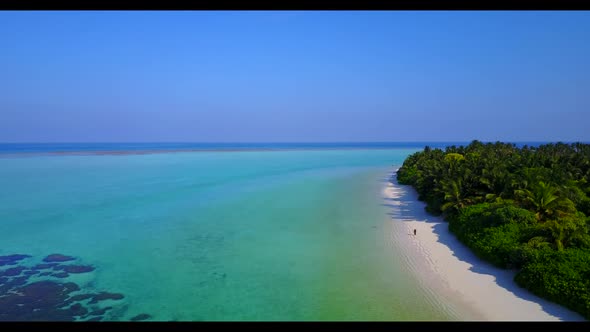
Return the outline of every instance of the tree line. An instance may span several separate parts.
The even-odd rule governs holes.
[[[499,267],[519,270],[514,278],[517,284],[537,295],[563,305],[590,319],[590,164],[590,144],[578,143],[551,143],[538,146],[517,146],[511,143],[485,143],[475,140],[465,146],[450,146],[444,149],[426,147],[421,151],[408,156],[397,173],[398,183],[414,186],[429,213],[443,216],[449,223],[449,230],[480,257]]]

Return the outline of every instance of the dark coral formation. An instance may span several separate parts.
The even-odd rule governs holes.
[[[42,264],[38,264],[32,267],[32,269],[37,270],[47,269],[54,268],[52,267],[59,265],[56,263],[46,263]]]
[[[49,255],[42,260],[45,262],[62,262],[75,260],[75,257],[68,256],[60,254],[52,254],[50,255]]]
[[[2,276],[7,277],[20,275],[21,273],[25,268],[21,266],[16,267],[10,268],[1,272],[0,271],[0,276]]]
[[[60,263],[76,260],[76,258],[59,254],[52,254],[43,259],[44,263],[34,265],[30,267],[20,264],[24,259],[32,257],[28,255],[16,254],[12,255],[0,256],[0,266],[5,266],[9,268],[0,269],[0,321],[100,321],[105,318],[105,314],[113,308],[112,306],[102,307],[100,301],[111,300],[120,300],[124,299],[124,294],[105,292],[90,292],[82,289],[75,283],[62,281],[72,273],[79,274],[94,271],[95,267],[82,265],[60,265]],[[152,317],[146,313],[132,317],[132,320],[145,320]]]
[[[18,254],[14,254],[12,255],[0,256],[0,266],[9,265],[14,265],[18,264],[18,262],[26,258],[30,258],[32,256],[28,255]]]
[[[120,300],[124,298],[125,297],[121,294],[115,293],[101,292],[101,293],[94,295],[89,303],[90,304],[94,304],[100,302],[98,301],[111,300]]]
[[[152,317],[148,314],[140,314],[136,316],[132,318],[131,317],[131,321],[141,321],[146,320]]]
[[[75,265],[65,265],[67,266],[63,266],[63,270],[67,273],[76,273],[74,274],[81,273],[85,273],[90,272],[94,270],[94,267],[89,266]]]
[[[90,315],[96,316],[100,316],[105,314],[108,310],[112,309],[113,308],[109,306],[104,308],[95,310],[91,312],[90,311]]]
[[[71,300],[74,301],[82,301],[93,297],[93,294],[79,294],[71,297]]]
[[[51,276],[59,278],[66,278],[70,275],[68,273],[64,272],[58,272],[60,273],[55,273],[51,274]]]

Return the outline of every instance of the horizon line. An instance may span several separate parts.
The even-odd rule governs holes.
[[[0,142],[0,144],[147,144],[151,143],[166,144],[248,144],[341,144],[346,143],[361,144],[378,143],[380,144],[395,143],[469,143],[475,141],[486,143],[490,142],[527,143],[536,143],[559,142],[569,143],[580,142],[590,142],[583,140],[486,140],[473,139],[469,140],[418,140],[412,141],[408,140],[398,141],[56,141],[46,142],[24,141]]]

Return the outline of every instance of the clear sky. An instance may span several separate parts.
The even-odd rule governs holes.
[[[486,141],[590,141],[590,12],[578,11],[332,11],[159,11],[74,11],[20,12],[0,11],[0,142],[153,142],[162,141],[213,142],[468,141],[475,139]]]

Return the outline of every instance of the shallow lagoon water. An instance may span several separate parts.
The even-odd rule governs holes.
[[[144,312],[157,321],[242,320],[458,320],[460,314],[419,283],[396,252],[387,224],[391,221],[380,195],[387,173],[417,149],[402,148],[385,150],[370,150],[193,152],[117,155],[82,155],[6,157],[0,160],[0,256],[16,253],[33,255],[32,261],[54,253],[76,256],[80,262],[96,267],[93,272],[71,275],[62,281],[72,281],[89,290],[106,290],[126,295],[122,301],[115,301],[103,320],[127,320]]]

